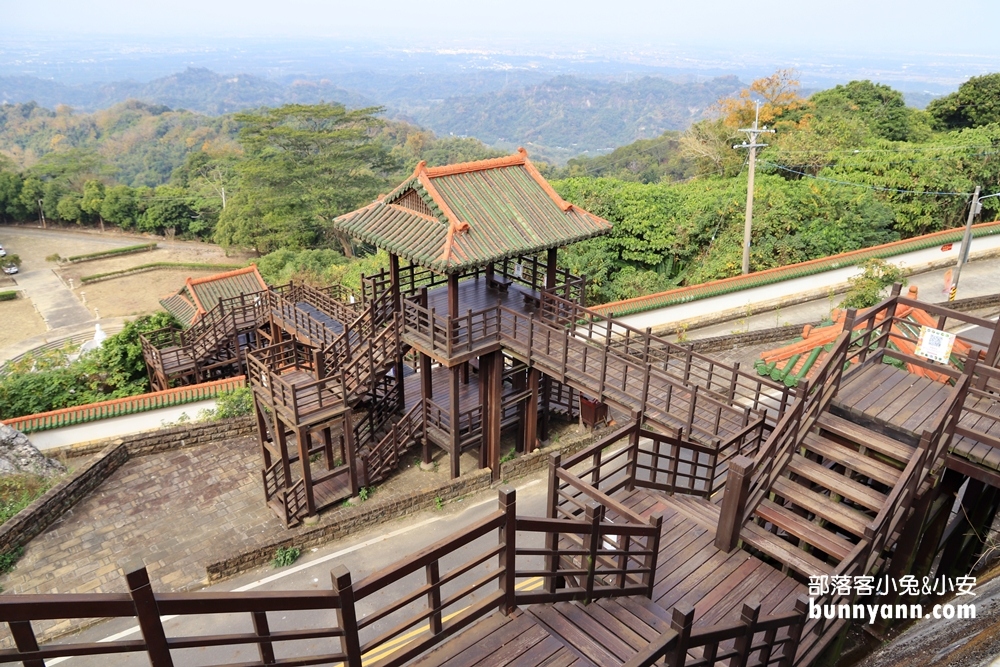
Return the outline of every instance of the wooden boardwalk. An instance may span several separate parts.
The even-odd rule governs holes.
[[[663,517],[653,599],[637,596],[598,600],[587,605],[573,602],[528,605],[507,617],[494,613],[411,664],[421,667],[460,667],[476,665],[575,666],[618,667],[670,628],[673,608],[693,608],[693,629],[739,622],[743,604],[759,604],[762,617],[792,612],[797,598],[807,593],[807,586],[740,548],[727,554],[714,546],[718,507],[708,501],[688,496],[667,496],[639,488],[618,498],[626,507],[646,518],[656,513]]]

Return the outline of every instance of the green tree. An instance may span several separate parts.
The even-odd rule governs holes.
[[[973,77],[961,85],[957,91],[946,96],[932,100],[926,110],[934,120],[937,127],[945,130],[977,127],[1000,122],[1000,73],[993,73],[977,77]]]
[[[75,192],[70,192],[60,197],[56,208],[56,212],[59,219],[68,222],[74,222],[81,223],[83,214],[80,205],[81,201],[81,195]]]
[[[20,176],[12,171],[0,170],[0,219],[5,221],[14,220],[24,220],[27,216],[27,210],[21,200],[22,180]]]
[[[89,180],[84,184],[80,207],[82,211],[90,220],[97,219],[99,220],[102,232],[104,229],[104,220],[101,214],[101,209],[103,205],[105,196],[105,185],[101,181],[95,180]]]
[[[235,115],[242,126],[238,137],[246,156],[235,165],[237,190],[220,216],[215,238],[221,245],[251,248],[263,254],[282,247],[307,248],[321,243],[327,225],[334,217],[370,201],[387,183],[386,174],[395,164],[385,147],[371,138],[371,134],[381,121],[374,117],[379,108],[349,110],[338,104],[292,105]]]
[[[99,214],[101,218],[113,223],[124,229],[130,229],[136,225],[139,214],[138,203],[134,189],[126,185],[117,185],[106,189],[104,198],[102,202]]]
[[[817,116],[842,115],[852,115],[868,126],[875,137],[892,141],[910,141],[918,127],[915,115],[916,111],[907,107],[902,93],[886,85],[865,80],[855,81],[816,93],[810,99]]]
[[[187,233],[191,221],[196,218],[197,214],[190,205],[190,198],[186,190],[173,186],[159,186],[145,200],[145,211],[139,216],[137,225],[140,230],[155,233]]]
[[[29,176],[23,181],[19,196],[20,202],[26,213],[26,217],[28,216],[37,218],[41,201],[44,193],[44,183],[38,178],[34,176]]]

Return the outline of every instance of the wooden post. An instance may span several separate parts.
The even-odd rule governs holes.
[[[271,635],[267,618],[267,613],[264,611],[254,611],[252,614],[252,620],[255,634],[261,638],[267,638]],[[258,645],[258,652],[262,664],[267,665],[274,664],[275,658],[273,642],[267,641],[261,641]]]
[[[357,497],[359,490],[359,483],[357,473],[357,468],[355,463],[356,453],[356,447],[354,437],[352,410],[348,409],[344,414],[343,421],[343,433],[345,456],[344,462],[348,467],[349,482],[351,497]]]
[[[488,460],[494,482],[499,481],[500,475],[500,439],[503,361],[502,352],[495,351],[481,357],[481,368],[488,368],[489,372],[480,381],[485,383],[485,399],[483,403],[483,445],[487,453]]]
[[[524,419],[524,436],[525,446],[524,450],[526,454],[533,452],[537,444],[538,411],[539,393],[539,371],[535,368],[528,368],[527,373],[528,388],[530,393],[527,401]]]
[[[655,530],[651,545],[647,543],[650,553],[646,558],[645,568],[649,570],[644,576],[644,582],[647,588],[645,595],[648,599],[652,599],[656,577],[656,568],[658,556],[663,517],[659,514],[650,517],[650,523]]]
[[[733,667],[746,667],[751,651],[755,630],[759,616],[760,610],[760,602],[751,605],[744,602],[742,609],[740,622],[744,627],[744,633],[736,638],[734,647],[736,655],[734,659],[730,664]],[[767,664],[766,659],[762,664]]]
[[[505,614],[509,614],[516,609],[515,589],[516,569],[516,492],[514,488],[507,486],[503,486],[498,490],[499,500],[499,510],[505,513],[505,520],[500,532],[500,538],[503,542],[504,548],[500,555],[498,566],[504,570],[503,586],[505,595],[503,604],[500,611]]]
[[[282,460],[282,469],[284,484],[284,488],[289,488],[292,480],[290,462],[287,443],[287,435],[283,421],[278,416],[277,410],[273,410],[274,434],[278,445]]]
[[[546,273],[545,285],[546,289],[551,289],[555,287],[557,277],[557,248],[551,248],[547,250]]]
[[[694,610],[688,605],[684,603],[679,603],[672,609],[671,627],[678,635],[671,658],[665,664],[681,666],[685,664],[687,652],[693,625]],[[706,664],[714,664],[713,659]]]
[[[311,516],[316,513],[316,506],[311,477],[310,451],[310,433],[308,427],[298,427],[295,429],[298,447],[301,469],[303,483],[306,496],[307,514]],[[347,432],[345,426],[345,436]]]
[[[450,424],[451,428],[450,439],[451,453],[450,451],[451,478],[454,479],[460,476],[460,461],[461,449],[460,426],[459,420],[460,416],[460,386],[461,382],[459,365],[449,369],[450,385]]]
[[[516,429],[515,444],[515,450],[520,453],[527,453],[529,446],[527,439],[527,434],[528,398],[522,397],[517,404],[517,411],[518,421],[522,428]],[[517,371],[512,378],[512,388],[515,393],[523,393],[527,386],[527,369]]]
[[[9,621],[8,624],[17,649],[20,653],[24,653],[38,651],[39,647],[29,619],[20,621]],[[22,660],[23,667],[45,667],[44,660],[40,659]]]
[[[601,524],[604,518],[605,507],[595,502],[591,502],[586,505],[584,520],[591,525],[591,532],[585,537],[584,550],[588,551],[587,560],[585,564],[586,573],[585,590],[585,604],[589,603],[593,598],[597,560],[597,552],[602,546],[602,538],[600,532]]]
[[[430,634],[435,636],[441,633],[443,628],[441,605],[442,598],[441,593],[439,564],[437,560],[433,560],[425,566],[426,581],[428,589],[427,594],[427,601],[428,607],[431,612],[428,621]]]
[[[139,626],[142,633],[149,659],[152,667],[174,667],[168,646],[154,594],[151,587],[147,571],[140,558],[133,558],[126,564],[125,575],[130,595],[133,601]]]
[[[390,277],[391,283],[390,288],[391,292],[393,312],[399,313],[401,309],[401,295],[399,259],[398,255],[390,253]]]
[[[432,400],[433,396],[432,374],[431,367],[431,360],[429,356],[423,353],[419,353],[419,358],[422,401]],[[427,435],[427,406],[425,405],[423,416],[423,463],[430,466],[431,458],[430,440]]]
[[[727,479],[725,483],[723,501],[715,542],[715,546],[719,549],[726,552],[732,551],[738,543],[749,492],[750,476],[753,466],[753,461],[742,454],[730,459]]]
[[[447,276],[448,283],[447,284],[448,304],[449,310],[448,314],[450,320],[454,320],[458,318],[459,314],[459,273],[452,273]]]
[[[559,543],[558,533],[549,531],[546,535],[545,549],[548,553],[545,557],[545,570],[553,574],[546,578],[544,582],[545,591],[551,594],[555,592],[557,585],[557,580],[555,574],[558,570],[560,557],[555,552]],[[557,475],[557,471],[561,463],[561,454],[552,454],[549,460],[548,480],[546,510],[546,517],[551,519],[558,518],[558,489],[559,481]]]
[[[346,667],[362,667],[360,640],[355,605],[355,598],[350,573],[344,565],[337,565],[331,572],[333,587],[339,598],[339,605],[337,609],[337,622],[344,632],[342,648],[347,657]]]
[[[796,599],[794,610],[798,617],[796,623],[789,627],[788,638],[783,646],[782,655],[777,667],[792,667],[794,663],[801,636],[806,620],[808,605],[808,599],[804,596],[800,596]]]
[[[626,472],[627,480],[625,488],[629,492],[634,491],[637,471],[637,462],[639,450],[640,432],[641,423],[638,419],[638,417],[634,411],[632,417],[635,425],[629,434],[629,451],[627,455],[627,465]]]

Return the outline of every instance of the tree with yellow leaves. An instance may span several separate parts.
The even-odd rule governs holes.
[[[725,98],[717,104],[726,125],[733,128],[747,127],[754,121],[757,101],[761,103],[759,121],[760,125],[773,125],[778,119],[789,111],[805,109],[809,104],[799,93],[800,82],[794,69],[782,69],[769,76],[757,79],[738,93],[736,97]]]

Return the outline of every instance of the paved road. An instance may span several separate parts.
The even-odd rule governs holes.
[[[443,510],[423,512],[400,521],[374,527],[345,539],[308,552],[292,567],[279,571],[263,569],[206,589],[215,592],[228,591],[329,590],[331,586],[331,570],[338,565],[346,566],[356,582],[485,517],[497,509],[496,491],[489,491],[445,506]],[[249,615],[212,617],[164,618],[167,636],[186,636],[250,630]],[[218,650],[188,650],[175,652],[174,664],[189,666],[230,661],[251,661],[258,658],[253,647],[232,647]],[[114,619],[64,639],[59,642],[89,642],[137,639],[140,635],[132,619]],[[543,516],[547,490],[544,472],[516,482],[518,515]],[[384,605],[423,584],[423,573],[419,572],[357,604],[360,620]],[[269,614],[271,630],[328,626],[336,621],[333,614],[310,613]],[[116,667],[149,664],[144,654],[47,660],[46,665],[64,664],[74,667]],[[446,563],[453,567],[486,550],[488,543],[496,544],[496,537],[492,534],[468,546]],[[293,649],[307,653],[336,649],[331,639],[296,643]],[[385,631],[399,619],[373,624],[371,632]],[[279,657],[291,655],[289,647],[278,653]],[[452,586],[453,591],[468,581],[462,580]],[[490,558],[490,568],[496,562]]]
[[[81,304],[70,289],[59,278],[52,269],[44,268],[15,275],[15,280],[43,317],[49,329],[78,326],[94,321],[94,314]]]

